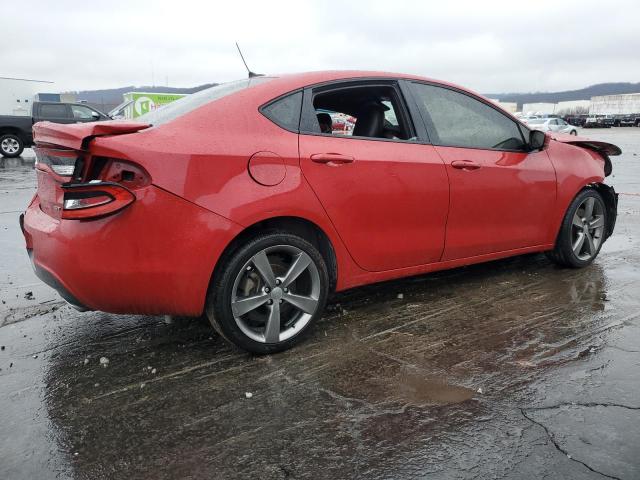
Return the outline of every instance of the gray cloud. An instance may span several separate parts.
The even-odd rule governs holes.
[[[327,69],[365,69],[407,72],[452,81],[483,92],[510,91],[541,91],[569,89],[607,81],[640,81],[640,37],[637,33],[640,5],[635,1],[600,1],[574,0],[526,2],[506,1],[359,1],[341,2],[267,1],[205,2],[188,1],[131,1],[89,2],[63,0],[15,2],[3,6],[3,17],[13,21],[3,23],[0,75],[52,80],[58,90],[116,87],[129,84],[150,84],[184,86],[239,78],[246,75],[233,43],[238,39],[253,71],[271,73]]]

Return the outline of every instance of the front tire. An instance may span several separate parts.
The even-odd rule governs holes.
[[[12,158],[17,157],[23,152],[24,148],[24,144],[21,138],[14,134],[6,134],[1,136],[0,137],[0,153],[3,157]]]
[[[570,132],[570,136],[571,135],[577,136],[577,130],[571,130]]]
[[[574,268],[581,268],[590,265],[598,254],[604,241],[607,222],[607,213],[603,198],[596,190],[586,189],[579,193],[574,199],[567,210],[561,226],[554,250],[547,252],[548,258],[559,265]]]
[[[288,349],[301,341],[308,332],[312,324],[323,312],[328,293],[329,277],[325,260],[313,244],[298,236],[283,232],[272,232],[252,239],[225,260],[215,278],[207,299],[206,313],[214,328],[225,338],[239,347],[252,353],[263,354],[274,353]]]

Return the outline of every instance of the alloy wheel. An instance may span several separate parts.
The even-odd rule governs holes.
[[[572,249],[577,258],[584,261],[592,259],[597,253],[603,239],[605,217],[603,204],[594,197],[590,196],[585,199],[575,211],[572,222]]]
[[[3,152],[10,155],[15,153],[19,151],[20,146],[19,142],[14,138],[9,137],[4,139],[1,143],[0,146]]]
[[[310,256],[299,248],[291,245],[278,245],[263,249],[250,258],[236,276],[233,286],[231,300],[231,309],[235,322],[244,334],[255,341],[263,343],[276,343],[284,341],[299,333],[310,321],[318,308],[321,289],[321,282],[318,269]]]

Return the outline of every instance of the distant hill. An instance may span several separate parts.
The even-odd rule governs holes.
[[[593,85],[582,89],[557,92],[516,93],[494,93],[482,94],[487,97],[497,99],[504,102],[517,102],[519,110],[523,103],[536,103],[541,102],[556,103],[561,101],[580,100],[587,100],[594,96],[634,93],[640,93],[640,83],[619,83],[605,83]]]
[[[217,83],[211,83],[187,88],[183,88],[156,86],[127,86],[118,88],[70,92],[75,94],[77,101],[84,101],[102,111],[108,111],[123,102],[123,94],[129,92],[134,91],[156,93],[156,92],[169,93],[181,93],[190,94],[217,85]]]

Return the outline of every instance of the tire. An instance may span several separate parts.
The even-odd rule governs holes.
[[[590,265],[598,254],[604,242],[606,225],[608,220],[606,206],[601,195],[595,189],[585,189],[576,196],[568,208],[561,225],[554,250],[546,253],[548,258],[559,265],[574,268],[581,268]]]
[[[12,158],[20,156],[24,149],[24,144],[21,138],[14,134],[5,134],[0,137],[0,154],[4,157],[8,158]]]
[[[577,136],[577,130],[571,130],[570,132],[570,136],[571,135]]]
[[[213,327],[226,339],[240,348],[256,354],[268,354],[286,350],[301,342],[314,322],[323,312],[329,289],[329,275],[325,260],[316,248],[305,239],[289,233],[277,231],[263,234],[250,240],[225,259],[216,274],[207,298],[206,313]]]

